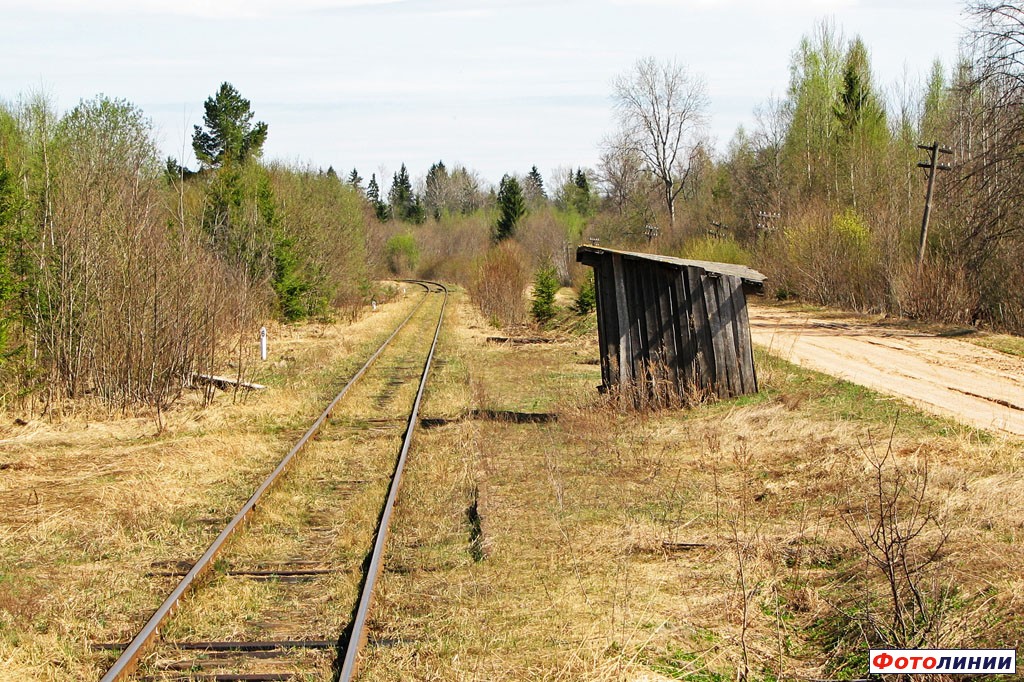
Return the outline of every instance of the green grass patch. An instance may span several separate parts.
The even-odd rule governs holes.
[[[1010,335],[991,335],[978,338],[967,339],[976,345],[1010,355],[1020,357],[1024,357],[1024,338]]]
[[[888,396],[866,387],[819,372],[801,367],[777,357],[759,348],[755,348],[754,353],[762,394],[768,399],[784,402],[792,407],[807,406],[823,417],[870,424],[891,425],[898,420],[901,433],[925,436],[948,436],[968,431],[980,442],[989,442],[993,436],[987,432],[963,425],[953,420],[929,414],[896,397]],[[753,405],[755,397],[749,397]]]

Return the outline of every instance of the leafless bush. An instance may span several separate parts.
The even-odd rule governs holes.
[[[159,166],[146,119],[128,103],[100,98],[80,105],[63,119],[56,135],[52,189],[43,238],[35,248],[39,267],[34,324],[43,362],[49,374],[47,405],[54,409],[65,399],[93,395],[122,410],[144,405],[156,410],[158,420],[195,372],[210,372],[220,351],[230,347],[237,358],[237,341],[244,329],[251,330],[262,301],[250,285],[206,250],[186,214],[184,193],[178,197],[179,219],[168,224]]]
[[[799,215],[793,217],[789,227],[765,238],[758,246],[757,261],[777,291],[801,296],[823,305],[835,305],[856,309],[876,308],[886,300],[887,287],[871,229],[860,216],[852,212],[836,214],[823,207],[809,207]]]
[[[470,286],[476,276],[475,265],[486,252],[490,243],[490,227],[485,213],[477,213],[470,215],[444,215],[439,222],[431,222],[418,228],[415,233],[420,252],[419,274],[426,278],[458,283],[464,286]]]
[[[561,284],[568,284],[571,280],[572,269],[575,264],[575,249],[565,226],[561,224],[551,210],[545,210],[528,214],[519,227],[517,238],[532,267],[539,268],[548,264],[554,267]]]
[[[869,497],[850,506],[842,518],[863,552],[864,559],[872,574],[881,580],[882,588],[877,588],[878,581],[866,578],[865,603],[851,618],[860,625],[870,643],[900,648],[940,647],[945,645],[944,618],[950,607],[951,589],[935,580],[929,571],[939,559],[949,534],[940,514],[928,496],[928,468],[926,460],[916,467],[901,466],[895,461],[892,436],[882,457],[867,454],[872,478]]]
[[[520,248],[510,241],[505,241],[491,249],[483,259],[469,290],[471,298],[479,307],[485,316],[495,324],[507,326],[522,322],[525,316],[525,291],[529,282],[530,274]]]
[[[675,371],[662,359],[638,363],[639,376],[611,387],[608,393],[614,404],[621,410],[644,413],[668,409],[676,409],[688,407],[708,401],[714,396],[707,388],[692,383],[678,382]],[[617,363],[613,360],[612,374],[618,374]]]
[[[894,283],[896,301],[900,314],[908,318],[933,320],[955,324],[968,324],[972,322],[979,304],[979,292],[971,283],[962,263],[934,260],[925,262],[919,271],[912,263],[905,263],[900,269]]]

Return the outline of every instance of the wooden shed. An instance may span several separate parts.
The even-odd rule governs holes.
[[[593,268],[597,301],[597,315],[603,389],[635,389],[637,397],[678,397],[685,400],[712,394],[727,398],[758,391],[750,337],[746,293],[763,293],[764,275],[745,266],[683,259],[582,245],[577,250],[577,261]]]

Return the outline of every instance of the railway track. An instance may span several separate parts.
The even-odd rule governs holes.
[[[155,565],[149,576],[175,586],[132,641],[96,646],[121,653],[100,682],[128,680],[213,680],[224,682],[291,680],[350,680],[354,678],[390,522],[443,319],[448,289],[433,282],[414,282],[425,288],[423,298],[339,393],[224,528],[198,561]]]

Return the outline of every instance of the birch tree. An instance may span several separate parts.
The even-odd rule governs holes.
[[[620,152],[634,153],[640,157],[646,170],[657,180],[670,223],[674,226],[677,198],[686,186],[705,137],[708,101],[703,80],[675,61],[661,63],[653,58],[644,58],[637,61],[633,69],[614,80],[614,102],[621,133],[612,144],[621,145]]]

